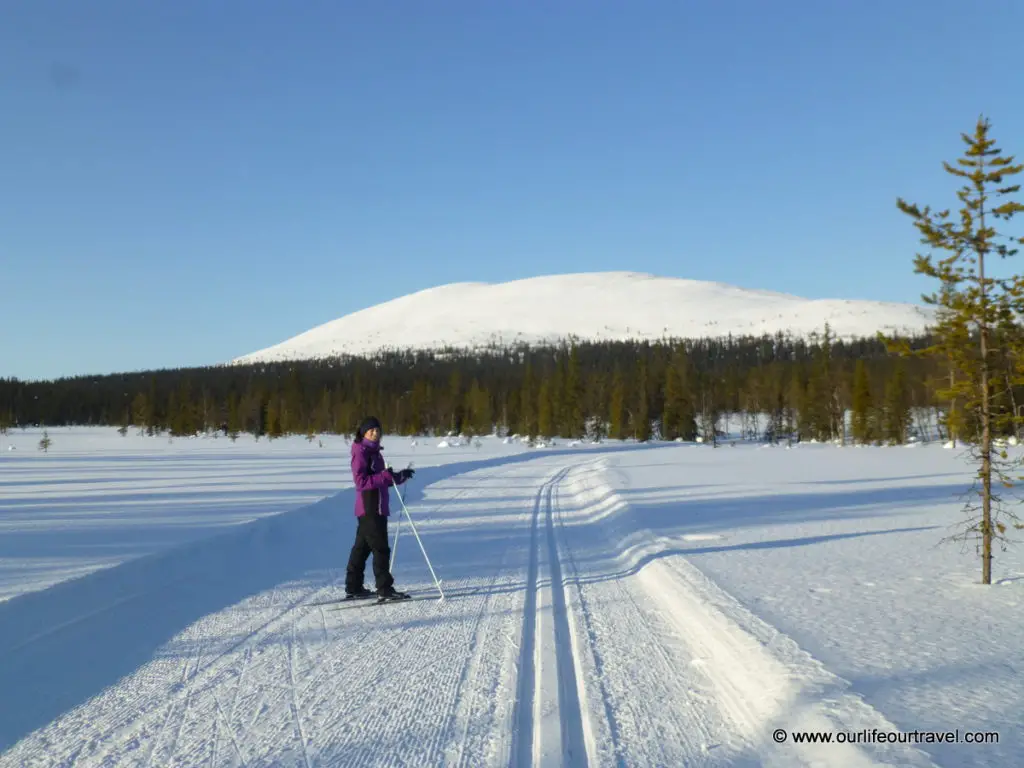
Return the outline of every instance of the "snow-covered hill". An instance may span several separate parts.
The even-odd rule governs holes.
[[[543,343],[572,337],[597,341],[634,339],[687,338],[773,334],[779,331],[800,335],[821,332],[827,322],[838,337],[872,336],[877,332],[921,332],[933,316],[930,309],[917,305],[860,300],[815,300],[779,293],[744,289],[720,283],[670,278],[630,272],[608,272],[548,276],[497,284],[457,283],[417,292],[334,320],[273,346],[236,359],[236,363],[315,358],[343,354],[371,354],[382,349],[476,348],[490,344]]]

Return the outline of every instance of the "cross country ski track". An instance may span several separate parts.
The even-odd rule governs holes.
[[[617,472],[614,455],[591,460],[557,455],[450,476],[428,487],[413,511],[448,600],[425,599],[382,605],[330,604],[342,596],[349,535],[338,543],[338,568],[281,583],[195,621],[134,672],[20,741],[0,757],[0,766],[352,766],[397,765],[447,766],[818,765],[830,766],[929,765],[923,753],[910,750],[871,754],[851,746],[805,747],[773,744],[771,730],[778,727],[828,730],[891,727],[880,714],[846,692],[844,683],[722,591],[678,554],[658,556],[672,545],[650,535],[607,479]],[[412,534],[403,529],[396,569],[397,584],[424,596],[436,591]]]

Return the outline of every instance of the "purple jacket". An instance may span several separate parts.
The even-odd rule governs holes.
[[[360,442],[353,442],[351,449],[351,467],[356,492],[355,515],[360,518],[370,511],[385,517],[389,517],[389,487],[395,484],[395,478],[387,468],[380,452],[380,444],[365,438]]]

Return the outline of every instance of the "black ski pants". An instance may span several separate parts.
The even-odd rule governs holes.
[[[388,518],[379,515],[372,511],[368,511],[361,517],[357,518],[358,522],[355,540],[348,563],[346,578],[346,591],[353,592],[363,588],[365,568],[367,560],[372,552],[376,590],[381,590],[392,586],[394,581],[389,568],[390,550],[388,535]]]

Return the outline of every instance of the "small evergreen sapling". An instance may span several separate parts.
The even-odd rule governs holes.
[[[1020,529],[1019,518],[1004,504],[997,487],[1013,488],[1011,473],[1020,463],[994,448],[994,437],[1016,426],[1019,417],[1011,408],[997,407],[1006,394],[999,386],[1020,385],[1024,379],[1024,348],[1020,320],[1024,312],[1024,278],[1018,276],[995,278],[991,262],[995,256],[1006,260],[1024,240],[994,229],[994,222],[1008,222],[1024,208],[1023,204],[1007,198],[1019,192],[1020,185],[1008,185],[1006,179],[1024,170],[1012,157],[1003,157],[990,136],[990,122],[982,116],[972,134],[961,134],[967,149],[955,165],[944,163],[945,171],[964,181],[956,195],[963,205],[957,217],[951,217],[949,210],[935,211],[898,199],[898,208],[913,219],[923,244],[943,255],[916,255],[914,271],[940,281],[938,291],[922,298],[937,309],[933,345],[913,353],[906,343],[890,342],[890,350],[936,358],[948,366],[950,386],[938,393],[939,398],[952,404],[949,419],[952,434],[956,425],[977,467],[977,486],[966,506],[968,520],[954,539],[979,541],[982,563],[982,583],[991,584],[994,541],[1006,542],[1006,520]],[[1011,364],[1013,376],[1000,375]]]

